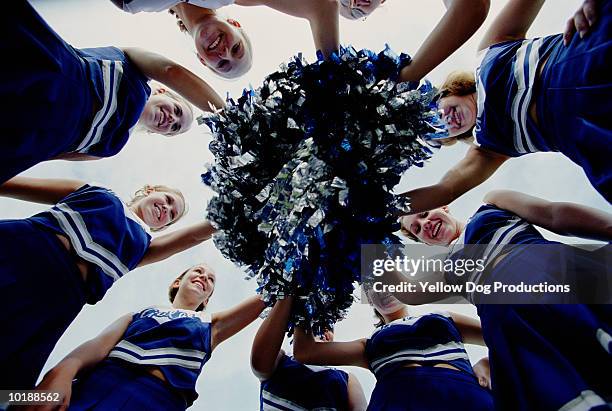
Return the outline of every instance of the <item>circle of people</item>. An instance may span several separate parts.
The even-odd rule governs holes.
[[[35,385],[52,348],[85,304],[96,304],[115,281],[135,268],[155,263],[209,240],[216,230],[208,220],[165,233],[186,211],[186,198],[175,188],[152,184],[139,189],[129,201],[121,200],[110,189],[72,180],[19,177],[19,173],[50,159],[89,160],[117,155],[135,128],[171,137],[186,132],[194,121],[194,106],[206,112],[224,108],[225,102],[201,77],[161,55],[136,48],[109,47],[78,49],[67,44],[25,0],[4,4],[2,54],[17,57],[3,64],[1,92],[5,102],[4,143],[0,155],[0,195],[53,206],[27,219],[0,220],[0,284],[3,338],[0,356],[0,388],[61,392],[62,406],[75,410],[185,410],[197,397],[195,382],[216,347],[254,321],[266,306],[256,295],[225,311],[210,314],[205,310],[218,278],[209,266],[200,263],[184,270],[169,286],[170,306],[150,308],[124,316],[67,355]],[[480,319],[447,312],[433,312],[418,316],[395,297],[367,291],[368,299],[381,322],[370,337],[348,342],[333,341],[333,331],[318,337],[296,326],[292,356],[281,350],[294,296],[277,301],[259,328],[252,345],[251,367],[261,382],[260,410],[597,410],[609,409],[612,393],[609,374],[612,369],[612,312],[609,305],[476,305]],[[411,201],[411,214],[399,218],[404,236],[429,245],[550,243],[534,227],[565,235],[611,241],[612,215],[580,204],[552,202],[520,193],[500,190],[490,192],[468,223],[453,217],[447,205],[486,180],[509,159],[540,151],[559,151],[582,168],[590,183],[609,203],[612,198],[612,127],[611,82],[612,0],[586,0],[569,20],[564,33],[531,39],[525,36],[545,0],[507,0],[479,44],[479,64],[474,72],[452,72],[439,88],[438,107],[450,134],[439,142],[445,146],[461,140],[470,145],[467,155],[436,184],[404,193]],[[264,6],[309,21],[316,49],[326,58],[339,48],[339,17],[360,20],[377,11],[383,0],[111,0],[126,13],[168,11],[194,42],[199,62],[222,78],[236,78],[249,71],[254,53],[246,29],[238,22],[217,12],[223,6]],[[467,41],[485,21],[489,0],[445,0],[447,12],[400,75],[400,81],[419,81]],[[355,376],[330,366],[360,366],[374,373],[377,383],[368,402]],[[463,344],[488,346],[489,356],[472,366]],[[483,281],[503,280],[512,271],[498,260]],[[529,267],[529,257],[503,255],[514,267]],[[31,407],[51,410],[58,404]]]

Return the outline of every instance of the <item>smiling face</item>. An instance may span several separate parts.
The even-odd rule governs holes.
[[[470,130],[476,123],[477,112],[476,97],[476,93],[462,96],[454,95],[441,98],[438,103],[438,107],[442,112],[442,116],[448,128],[449,133],[449,137],[457,136]]]
[[[450,214],[447,205],[427,212],[403,216],[401,219],[402,228],[422,242],[431,245],[440,245],[444,246],[448,245],[460,235],[462,228],[462,224]]]
[[[236,78],[246,73],[252,67],[252,51],[250,42],[238,22],[232,19],[222,20],[214,14],[207,16],[199,22],[198,26],[195,28],[193,37],[195,42],[196,51],[201,62],[219,75],[225,78]]]
[[[155,89],[152,95],[148,100],[142,113],[140,118],[140,122],[147,131],[168,136],[174,136],[185,132],[190,129],[194,119],[192,109],[188,106],[186,102],[175,98],[169,92],[162,88]]]
[[[185,211],[185,203],[182,197],[175,192],[165,191],[159,191],[149,190],[146,195],[135,202],[130,206],[135,213],[152,229],[159,229],[171,224],[181,217]]]
[[[340,0],[340,15],[348,19],[355,20],[365,18],[378,8],[386,0]]]
[[[172,285],[172,288],[177,290],[173,303],[182,304],[187,304],[196,307],[207,304],[215,288],[216,278],[215,274],[211,268],[204,264],[199,264],[187,270],[181,277],[176,279]]]
[[[406,311],[406,306],[390,293],[382,292],[376,292],[371,289],[366,292],[369,303],[373,307],[384,317],[398,313],[400,311]]]

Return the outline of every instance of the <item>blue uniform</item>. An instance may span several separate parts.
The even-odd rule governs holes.
[[[375,331],[366,344],[366,354],[371,371],[375,374],[377,382],[371,397],[368,410],[468,410],[472,411],[493,409],[492,399],[488,391],[479,385],[473,371],[459,331],[448,313],[433,313],[422,316],[403,318],[384,325]],[[448,364],[458,370],[428,366],[437,364]],[[421,364],[425,367],[404,367],[413,363]]]
[[[345,410],[348,406],[348,374],[343,371],[326,367],[310,366],[299,363],[291,357],[284,355],[278,364],[274,374],[271,378],[262,382],[260,392],[260,411],[267,411],[282,410],[286,411],[323,410]]]
[[[106,410],[110,409],[139,410],[158,410],[162,411],[183,410],[192,404],[198,396],[195,389],[196,381],[204,365],[211,356],[212,325],[209,319],[194,311],[166,308],[149,308],[135,314],[123,337],[110,352],[107,359],[74,384],[70,410]],[[165,378],[165,382],[149,374],[143,367],[155,367],[161,371]]]
[[[612,201],[612,125],[612,102],[610,98],[612,91],[612,4],[608,2],[602,5],[599,18],[592,31],[583,40],[576,34],[569,46],[563,46],[562,34],[540,38],[499,43],[487,49],[480,65],[476,71],[478,102],[478,113],[474,134],[477,144],[484,148],[513,157],[540,151],[559,151],[583,168],[591,183],[608,201]],[[532,102],[536,104],[538,124],[533,121],[528,111]],[[539,64],[547,60],[538,81]]]
[[[495,408],[501,410],[602,410],[607,409],[606,400],[612,393],[608,374],[612,368],[610,320],[612,316],[612,305],[542,304],[518,305],[487,304],[474,295],[467,295],[468,299],[475,302],[481,319],[483,334],[489,350]],[[467,244],[487,244],[493,262],[502,251],[506,255],[492,268],[466,278],[447,273],[447,282],[454,283],[472,281],[487,285],[497,281],[506,284],[521,281],[531,283],[546,280],[550,272],[558,269],[557,261],[542,256],[542,245],[555,243],[545,240],[534,227],[514,214],[486,204],[468,222],[460,242]],[[463,254],[460,245],[452,251],[451,259]],[[507,248],[506,244],[524,244],[533,246]]]
[[[3,335],[0,356],[0,387],[28,389],[33,386],[47,358],[59,338],[85,304],[99,301],[114,281],[137,266],[148,248],[151,237],[136,216],[108,189],[85,185],[60,201],[52,209],[23,220],[0,220],[0,309],[3,314],[0,325]],[[77,256],[91,265],[85,284],[75,262],[75,255],[67,250],[59,240],[57,234],[67,238]]]
[[[1,37],[11,40],[1,42],[0,51],[3,56],[10,56],[0,70],[0,95],[4,101],[11,102],[3,106],[4,116],[12,120],[3,122],[0,133],[11,138],[4,139],[3,148],[0,152],[0,184],[38,163],[68,153],[79,153],[100,157],[108,157],[118,153],[126,143],[130,132],[139,119],[151,91],[147,83],[148,79],[132,64],[121,50],[111,47],[84,49],[75,49],[55,33],[25,0],[6,3],[5,17],[0,26]]]

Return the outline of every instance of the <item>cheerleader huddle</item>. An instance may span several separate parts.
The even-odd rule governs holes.
[[[438,280],[448,284],[538,283],[554,277],[562,265],[574,267],[565,281],[577,287],[586,282],[604,291],[603,305],[542,299],[497,305],[472,294],[463,295],[477,310],[479,319],[438,310],[416,316],[409,305],[432,304],[448,296],[431,293],[398,297],[362,287],[380,323],[369,338],[337,342],[331,329],[320,336],[291,323],[295,294],[276,300],[259,327],[251,348],[251,369],[261,383],[260,410],[562,410],[608,410],[612,408],[612,304],[605,263],[610,260],[610,247],[574,253],[571,263],[561,254],[543,262],[535,247],[505,247],[509,245],[553,245],[535,227],[561,234],[608,242],[612,241],[612,214],[578,204],[553,202],[521,193],[498,190],[490,192],[467,223],[454,217],[448,205],[489,178],[504,162],[529,153],[549,151],[561,153],[582,168],[593,188],[610,204],[612,195],[612,0],[585,0],[562,33],[534,39],[525,37],[545,0],[504,0],[504,6],[478,46],[479,63],[474,72],[453,71],[439,87],[437,105],[449,132],[435,141],[447,146],[461,140],[470,146],[464,159],[450,169],[438,183],[400,194],[410,199],[411,214],[399,218],[405,240],[448,248],[448,259],[463,258],[467,245],[480,245],[487,258],[485,269],[467,277],[450,271],[438,274]],[[111,410],[185,410],[197,399],[196,382],[216,347],[256,320],[267,306],[257,294],[224,311],[210,314],[206,308],[218,281],[213,269],[204,263],[177,269],[175,280],[168,287],[168,307],[151,307],[119,318],[96,337],[80,345],[43,376],[41,372],[53,348],[85,304],[97,304],[117,280],[137,268],[164,260],[209,240],[219,228],[207,220],[177,230],[169,227],[185,216],[188,199],[176,188],[151,183],[136,189],[133,198],[121,199],[109,188],[74,180],[24,177],[19,174],[47,160],[85,161],[114,156],[122,150],[134,129],[175,137],[191,129],[197,109],[210,112],[224,109],[226,102],[198,75],[159,54],[136,48],[74,48],[63,40],[26,0],[15,0],[3,5],[1,55],[18,57],[2,64],[0,94],[5,102],[0,165],[0,196],[50,205],[47,210],[25,219],[0,220],[0,389],[60,392],[61,403],[27,406],[32,409]],[[248,32],[237,20],[220,15],[218,8],[262,6],[309,21],[315,48],[328,59],[340,48],[339,18],[363,19],[391,0],[111,0],[126,13],[166,11],[192,39],[204,74],[230,79],[244,75],[251,68],[254,50]],[[447,12],[399,76],[401,82],[419,82],[475,33],[488,15],[489,0],[444,0]],[[358,366],[373,372],[376,388],[368,400],[355,376],[332,366]],[[487,347],[489,356],[472,365],[464,343]],[[289,328],[293,336],[293,354],[281,349]]]

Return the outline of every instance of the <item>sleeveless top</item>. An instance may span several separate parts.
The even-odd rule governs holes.
[[[475,73],[477,96],[477,117],[474,131],[475,143],[483,148],[512,157],[521,156],[528,153],[543,151],[558,151],[554,144],[544,138],[529,115],[529,107],[537,87],[536,80],[539,63],[546,58],[555,47],[559,47],[562,41],[561,35],[505,42],[496,44],[483,51],[482,60]]]
[[[277,367],[273,376],[269,379],[261,382],[260,395],[260,411],[284,410],[301,411],[317,409],[321,410],[347,410],[348,398],[348,374],[343,371],[328,367],[312,366],[302,364],[296,361],[291,357],[284,355]]]
[[[451,247],[448,259],[485,259],[485,271],[475,270],[463,276],[457,276],[452,271],[445,274],[446,281],[450,284],[456,284],[466,282],[480,283],[487,268],[487,263],[494,262],[497,257],[508,251],[513,244],[547,244],[556,243],[545,239],[535,227],[515,214],[488,204],[480,207],[477,211],[468,221],[463,232],[456,242]],[[473,303],[474,292],[465,297]],[[467,245],[480,245],[475,247],[464,247]]]
[[[135,314],[123,337],[110,352],[108,361],[118,361],[136,366],[151,366],[159,368],[163,374],[167,383],[172,389],[181,394],[189,406],[197,399],[198,395],[195,389],[197,379],[204,364],[209,360],[211,353],[212,324],[208,315],[205,319],[199,312],[169,308],[148,308]]]
[[[127,12],[134,14],[140,12],[158,12],[166,10],[180,3],[187,3],[196,6],[209,9],[216,9],[233,4],[235,0],[111,0],[116,6]]]
[[[100,187],[85,185],[58,202],[54,207],[29,218],[33,223],[54,233],[63,235],[69,239],[73,249],[80,258],[92,264],[94,270],[87,277],[88,303],[92,304],[100,300],[115,281],[136,267],[144,256],[149,246],[151,238],[148,232],[148,227],[110,190]]]
[[[139,119],[151,92],[147,78],[130,62],[128,58],[120,49],[113,47],[74,49],[82,62],[83,67],[90,80],[90,88],[96,107],[92,122],[83,132],[82,140],[72,147],[71,152],[86,154],[99,157],[109,157],[115,155],[124,147],[133,128]]]
[[[450,315],[444,312],[415,316],[410,316],[388,323],[377,329],[367,341],[365,352],[370,369],[379,381],[383,378],[404,365],[409,363],[428,364],[448,364],[468,373],[474,375],[461,335]]]

